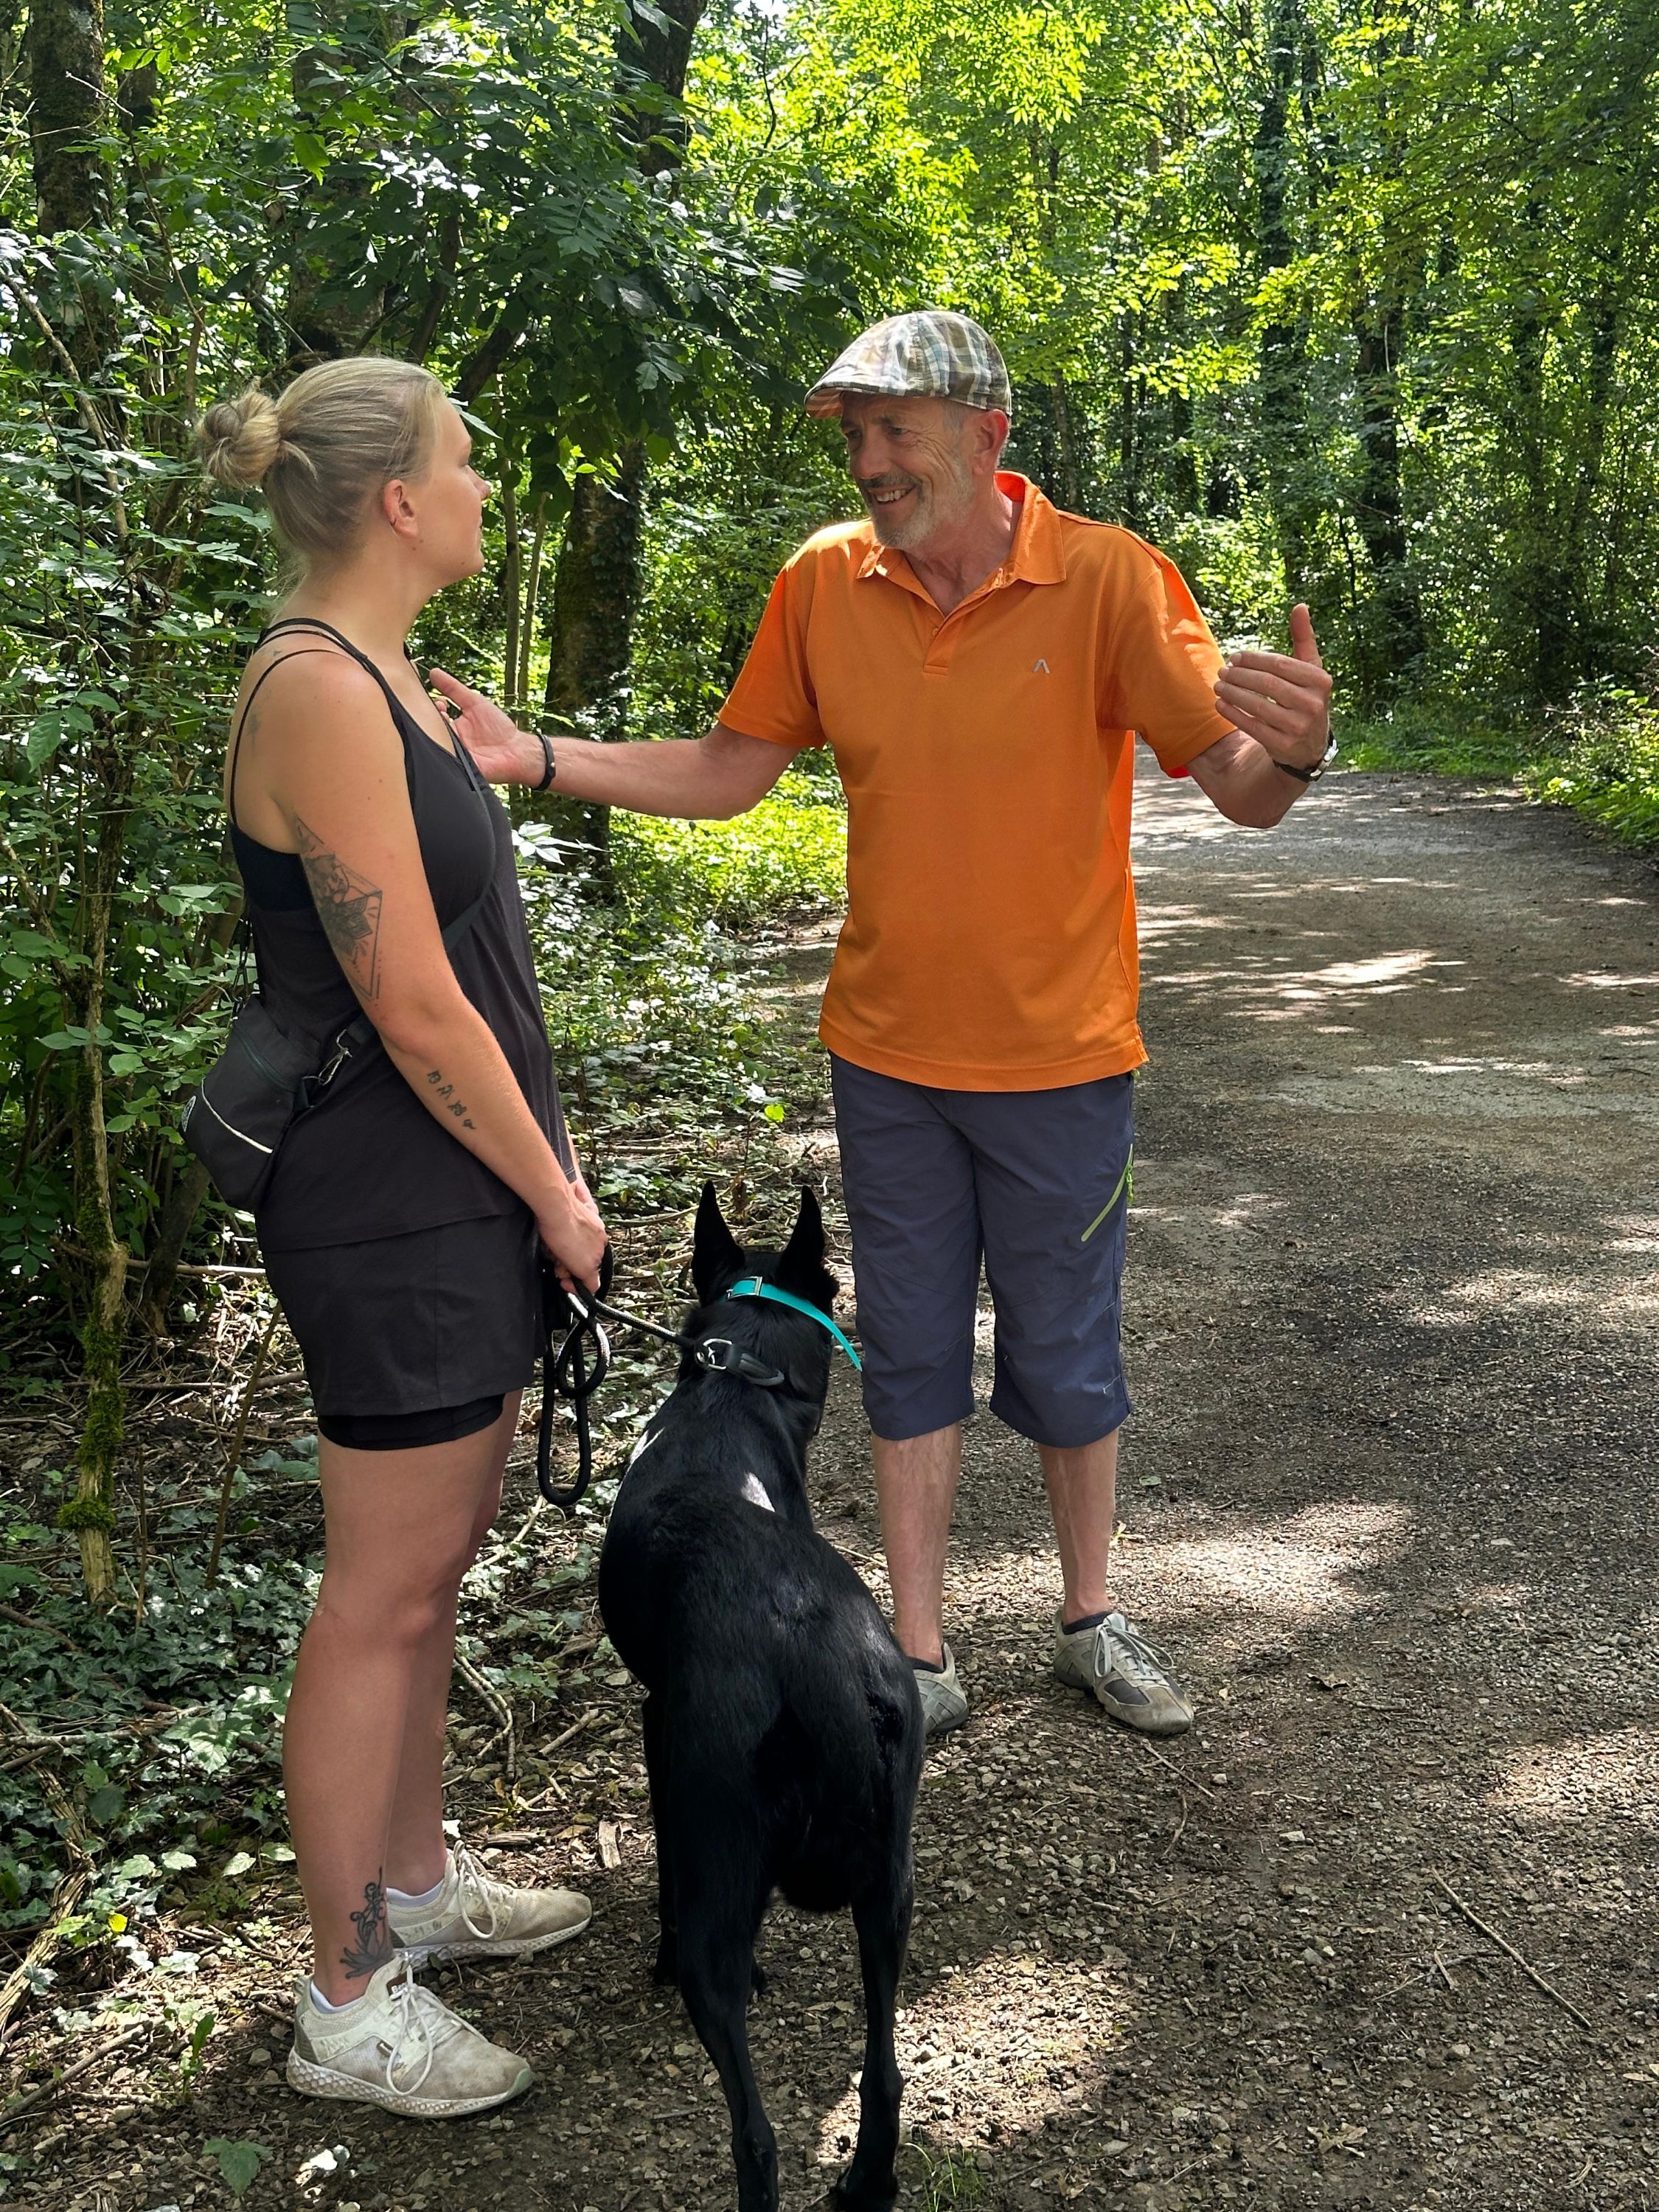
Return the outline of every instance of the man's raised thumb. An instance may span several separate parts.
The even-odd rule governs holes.
[[[1297,603],[1291,611],[1290,625],[1292,654],[1297,659],[1322,668],[1322,662],[1317,647],[1309,608],[1305,603]]]

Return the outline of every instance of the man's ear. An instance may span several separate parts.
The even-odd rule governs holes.
[[[720,1206],[712,1179],[703,1186],[696,1220],[691,1270],[694,1287],[700,1304],[710,1303],[715,1285],[740,1268],[743,1257],[741,1249],[727,1227]]]
[[[826,1243],[821,1211],[815,1194],[808,1188],[802,1191],[797,1220],[779,1263],[778,1275],[784,1282],[811,1279],[815,1288],[824,1270]]]

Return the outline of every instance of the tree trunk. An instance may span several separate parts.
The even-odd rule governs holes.
[[[76,1492],[60,1510],[58,1524],[76,1533],[88,1601],[102,1607],[114,1595],[112,1477],[125,1422],[119,1369],[129,1255],[115,1232],[99,1030],[101,1023],[112,893],[118,881],[131,788],[131,756],[113,719],[100,714],[87,749],[96,843],[78,847],[73,961],[61,969],[68,1022],[88,1036],[67,1074],[76,1235],[89,1278],[80,1330],[88,1398],[78,1449]],[[36,0],[28,27],[33,174],[41,228],[48,237],[95,227],[110,215],[112,183],[96,139],[110,127],[101,0]],[[99,450],[110,442],[116,410],[98,387],[114,335],[97,293],[57,276],[33,315],[58,380],[69,371],[60,428],[63,453],[82,493],[89,530],[125,551],[129,523],[121,485]],[[121,647],[101,641],[87,649],[93,667],[103,676]]]
[[[578,477],[556,573],[544,704],[549,716],[568,720],[593,737],[614,739],[623,733],[632,625],[640,591],[640,547],[646,459],[642,444],[632,440],[623,447],[609,483],[588,473]],[[638,147],[640,167],[652,174],[673,167],[683,155],[684,125],[629,95],[628,80],[641,75],[678,101],[683,95],[693,40],[708,0],[665,0],[647,10],[629,2],[631,30],[618,36],[619,118]],[[593,887],[605,898],[616,895],[609,841],[609,808],[558,800],[550,810],[555,826],[594,851]]]
[[[1540,704],[1559,704],[1571,690],[1573,660],[1566,573],[1560,546],[1551,480],[1551,428],[1547,416],[1546,355],[1550,330],[1539,287],[1522,292],[1511,325],[1510,350],[1516,397],[1511,427],[1516,459],[1524,489],[1520,594],[1532,643],[1531,673],[1534,699]],[[1535,198],[1527,204],[1528,228],[1536,234],[1544,210]]]
[[[1146,382],[1137,364],[1137,316],[1129,311],[1121,317],[1121,331],[1120,449],[1120,512],[1122,521],[1130,530],[1139,531],[1143,528],[1142,495],[1143,418]]]
[[[521,566],[517,496],[517,459],[509,445],[502,455],[499,489],[504,544],[502,591],[505,616],[502,704],[509,716],[521,711],[516,685],[519,662]]]
[[[524,603],[520,630],[520,659],[513,691],[521,708],[528,704],[530,687],[530,673],[547,528],[548,495],[544,491],[537,499],[530,556],[524,588]]]
[[[356,210],[367,208],[373,185],[355,164],[344,171],[327,169],[308,186],[290,217],[286,310],[290,360],[281,366],[301,366],[359,352],[386,315],[386,295],[382,285],[360,279],[349,289],[340,289],[336,262],[337,242],[331,252],[312,243],[309,218],[325,210],[339,223],[339,234],[349,235]],[[308,124],[319,121],[308,105],[313,89],[325,76],[349,76],[383,63],[391,46],[405,33],[408,19],[367,4],[327,5],[287,7],[286,16],[291,35],[307,41],[296,51],[291,67],[291,84],[299,120]]]
[[[1371,571],[1372,597],[1362,623],[1359,660],[1361,712],[1371,716],[1385,710],[1425,654],[1425,641],[1422,602],[1410,571],[1401,483],[1397,405],[1399,363],[1404,339],[1404,313],[1398,299],[1371,302],[1357,325],[1357,383],[1361,414],[1359,459],[1354,496],[1355,516]]]
[[[577,477],[567,533],[556,572],[545,708],[550,718],[568,721],[590,737],[611,740],[623,733],[632,626],[638,596],[641,504],[645,468],[643,447],[634,442],[623,449],[613,482],[590,473]],[[556,828],[589,846],[593,854],[594,887],[603,897],[615,896],[609,842],[610,809],[601,805],[559,800],[551,810]]]
[[[1292,599],[1302,597],[1310,556],[1312,518],[1302,481],[1305,465],[1304,335],[1276,311],[1259,339],[1261,442],[1287,592]],[[1287,205],[1291,143],[1288,124],[1291,97],[1299,82],[1300,0],[1273,0],[1268,22],[1270,85],[1252,145],[1256,189],[1257,259],[1263,278],[1290,265],[1295,253]]]
[[[118,1367],[125,1321],[125,1291],[129,1255],[114,1231],[103,1089],[102,1049],[96,1039],[103,1012],[107,901],[94,892],[88,897],[88,967],[78,972],[72,1011],[92,1040],[82,1048],[72,1085],[72,1147],[78,1240],[91,1277],[81,1332],[87,1402],[78,1449],[76,1489],[58,1513],[58,1526],[76,1533],[87,1599],[94,1607],[106,1607],[114,1598],[112,1489],[115,1464],[124,1431],[124,1398]]]
[[[1084,497],[1080,463],[1073,416],[1067,384],[1063,374],[1056,371],[1050,390],[1054,435],[1054,475],[1055,489],[1049,494],[1063,509],[1074,513],[1083,512]]]
[[[33,167],[40,230],[48,239],[64,232],[85,230],[107,219],[112,201],[108,171],[90,143],[107,126],[102,0],[32,0],[28,32]]]

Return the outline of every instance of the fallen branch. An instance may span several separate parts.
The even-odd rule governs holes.
[[[216,1583],[228,1520],[231,1491],[240,1462],[250,1415],[281,1316],[281,1308],[275,1305],[261,1340],[238,1410],[234,1430],[228,1449],[218,1500],[215,1529],[205,1579],[210,1589]]]
[[[514,1718],[512,1708],[467,1657],[457,1651],[456,1668],[489,1710],[497,1717],[501,1725],[486,1747],[486,1753],[504,1738],[506,1776],[509,1789],[516,1783],[516,1749],[514,1739]]]
[[[53,1952],[61,1936],[63,1925],[89,1885],[90,1875],[84,1870],[64,1875],[54,1891],[52,1917],[37,1933],[20,1965],[0,1987],[0,2028],[3,2028],[25,1990],[30,1987],[33,1971]]]
[[[9,2101],[0,2111],[0,2124],[8,2124],[85,2072],[147,2037],[155,2023],[147,2021],[130,2029],[28,2093]]]
[[[1437,1871],[1431,1877],[1461,1914],[1474,1927],[1517,1963],[1534,1985],[1571,2015],[1593,2041],[1601,2040],[1597,2030],[1587,2015],[1549,1982],[1509,1940],[1477,1914]]]
[[[1208,1798],[1213,1803],[1219,1805],[1224,1802],[1210,1788],[1184,1772],[1165,1756],[1158,1751],[1143,1737],[1138,1737],[1141,1748],[1175,1778],[1180,1787],[1192,1789]]]

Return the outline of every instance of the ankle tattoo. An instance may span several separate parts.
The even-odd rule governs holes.
[[[342,1954],[341,1966],[350,1978],[367,1978],[393,1956],[393,1947],[386,1912],[383,1869],[365,1887],[363,1907],[349,1916],[357,1931],[357,1944],[347,1946]]]

